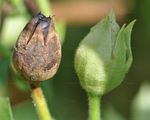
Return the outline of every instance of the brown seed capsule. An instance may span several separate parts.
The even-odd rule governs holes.
[[[59,66],[61,57],[61,47],[59,39],[57,33],[56,34],[54,23],[52,18],[50,17],[45,17],[43,14],[39,13],[34,17],[33,18],[25,27],[21,33],[16,43],[16,44],[13,55],[13,60],[14,66],[19,73],[27,80],[31,82],[38,81],[36,82],[46,80],[52,77],[56,72]]]

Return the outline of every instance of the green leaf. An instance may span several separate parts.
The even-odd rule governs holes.
[[[9,102],[9,98],[7,97],[8,96],[8,72],[9,72],[9,61],[11,60],[9,58],[11,57],[9,56],[10,54],[7,54],[7,51],[6,51],[6,54],[4,53],[5,55],[4,55],[5,57],[0,60],[0,118],[1,120],[13,120],[12,111],[11,111],[10,102]],[[1,53],[2,51],[0,51]],[[5,52],[4,50],[3,52]]]
[[[9,100],[7,97],[0,97],[0,119],[3,120],[14,120],[13,117],[10,105]]]
[[[107,73],[108,73],[108,79],[112,82],[108,82],[107,89],[105,90],[109,91],[119,85],[123,80],[131,65],[133,57],[132,59],[132,57],[131,44],[130,46],[131,38],[131,34],[133,26],[135,22],[136,21],[132,21],[126,28],[124,24],[123,26],[119,32],[117,38],[115,46],[113,52],[113,59],[111,63],[109,64],[111,64]]]
[[[2,95],[3,95],[7,96],[7,92],[8,86],[7,88],[8,83],[7,85],[8,81],[8,74],[9,60],[8,58],[4,58],[0,60],[0,89],[2,93]]]

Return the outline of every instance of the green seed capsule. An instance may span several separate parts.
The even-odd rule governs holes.
[[[48,17],[46,17],[40,13],[33,17],[25,27],[21,33],[16,43],[16,44],[13,55],[13,62],[16,69],[25,79],[31,82],[33,82],[37,81],[37,82],[49,79],[50,78],[55,74],[59,66],[61,57],[61,47],[59,39],[57,33],[56,33],[54,24],[52,18]]]
[[[113,11],[109,14],[109,15],[91,29],[90,33],[82,40],[76,52],[75,57],[75,69],[79,78],[82,87],[89,93],[91,93],[95,95],[102,95],[108,92],[117,86],[121,83],[125,75],[128,71],[131,65],[132,61],[132,54],[130,45],[130,41],[131,31],[135,21],[131,22],[125,29],[125,26],[122,27],[121,30],[115,20],[115,15]]]

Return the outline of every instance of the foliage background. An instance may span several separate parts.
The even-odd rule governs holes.
[[[149,13],[150,9],[150,0],[114,0],[113,4],[120,2],[125,6],[126,14],[119,19],[118,20],[119,24],[127,23],[134,19],[138,19],[134,27],[132,35],[132,44],[133,56],[134,60],[131,68],[123,83],[118,87],[103,97],[102,102],[102,116],[103,120],[109,120],[113,118],[113,120],[149,120],[150,116],[150,93],[149,95],[150,87],[150,73],[149,75],[150,67],[150,57],[149,53],[150,49],[150,32],[150,17]],[[0,3],[0,71],[0,118],[4,118],[5,114],[9,117],[3,120],[7,120],[13,116],[15,120],[26,120],[28,116],[30,120],[38,120],[35,110],[34,106],[30,97],[30,91],[27,83],[21,80],[20,76],[19,76],[11,69],[10,65],[12,49],[17,38],[19,33],[27,22],[28,19],[32,17],[32,12],[29,11],[25,13],[23,12],[26,7],[23,3],[23,7],[19,7],[14,4],[16,0],[8,1],[10,0],[1,0]],[[92,26],[102,18],[97,18],[99,19],[91,18],[83,20],[84,22],[70,20],[65,16],[67,20],[66,27],[66,32],[65,37],[63,41],[62,48],[62,58],[60,67],[55,77],[48,81],[43,82],[42,85],[48,104],[53,116],[58,120],[86,120],[88,111],[87,98],[86,94],[81,88],[77,77],[75,73],[74,66],[74,57],[75,51],[79,43],[89,31],[91,26]],[[76,3],[71,0],[60,0],[54,1],[54,0],[50,3],[59,2],[59,4],[66,3]],[[94,2],[105,2],[109,3],[113,1],[110,1],[94,0]],[[90,1],[88,0],[83,0],[85,3]],[[76,11],[80,13],[81,11],[77,9]],[[120,7],[121,11],[124,8]],[[91,20],[93,22],[86,22]],[[79,18],[83,16],[78,16]],[[12,114],[10,111],[12,110]],[[57,19],[57,13],[56,16]]]

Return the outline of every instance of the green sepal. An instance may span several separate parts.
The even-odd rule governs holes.
[[[120,84],[128,70],[131,64],[132,60],[132,54],[130,45],[130,41],[131,31],[135,21],[131,22],[125,29],[125,25],[122,27],[120,31],[118,30],[120,29],[118,24],[116,23],[114,11],[111,11],[110,14],[92,28],[90,32],[81,42],[76,52],[75,57],[75,69],[79,78],[81,85],[86,92],[91,93],[97,95],[102,95],[111,90]]]

